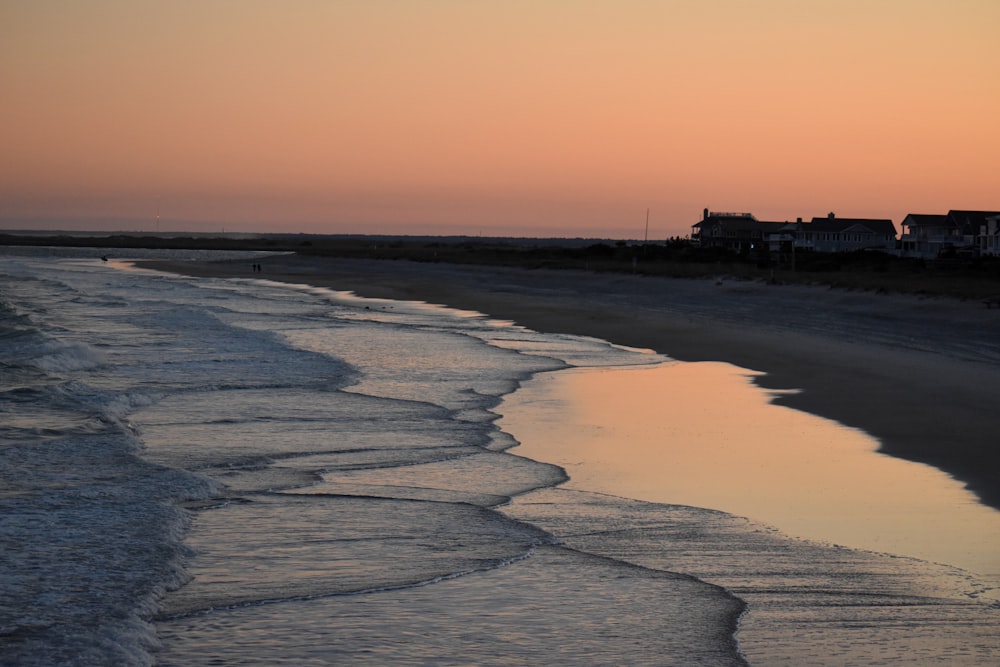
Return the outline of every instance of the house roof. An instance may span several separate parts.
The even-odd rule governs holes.
[[[756,223],[757,219],[750,213],[719,213],[713,212],[709,213],[706,208],[706,214],[699,222],[694,224],[693,227],[706,227],[712,224],[723,222],[728,226],[737,223]]]
[[[881,235],[896,236],[896,230],[893,222],[889,219],[838,218],[822,217],[814,217],[805,229],[815,232],[843,232],[849,230],[862,230]]]
[[[760,221],[750,213],[728,213],[710,212],[700,221],[692,226],[695,228],[705,229],[720,226],[727,230],[732,231],[771,230],[777,226],[787,224],[783,222]]]
[[[985,225],[988,217],[1000,215],[1000,212],[994,211],[951,210],[947,215],[948,224],[966,234],[978,234],[980,230],[980,225]]]
[[[909,213],[904,219],[902,224],[906,226],[933,226],[938,227],[947,225],[948,216],[945,214],[921,214]]]
[[[732,232],[758,231],[765,234],[801,229],[801,231],[842,233],[848,231],[853,231],[895,238],[897,231],[891,219],[879,219],[814,217],[811,222],[780,222],[760,221],[749,214],[725,214],[711,213],[692,227],[704,230],[719,228]]]
[[[770,229],[774,226],[781,225],[785,223],[779,223],[740,218],[710,218],[694,226],[704,229],[714,227],[717,225],[727,230],[734,231],[745,231]]]

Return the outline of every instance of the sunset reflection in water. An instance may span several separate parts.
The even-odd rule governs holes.
[[[878,441],[859,430],[770,402],[774,394],[753,384],[755,372],[719,362],[669,363],[653,366],[603,369],[577,369],[539,375],[503,403],[499,425],[523,444],[513,453],[563,466],[571,478],[566,487],[655,502],[716,509],[769,524],[791,535],[856,548],[909,556],[954,565],[1000,580],[1000,512],[982,505],[960,483],[934,468],[877,453]]]

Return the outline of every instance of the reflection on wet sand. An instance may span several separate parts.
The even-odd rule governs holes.
[[[794,536],[951,564],[1000,580],[1000,512],[982,505],[956,481],[934,468],[879,454],[876,441],[864,433],[829,420],[770,403],[773,394],[752,384],[753,372],[724,363],[704,362],[610,369],[577,369],[539,375],[504,401],[500,426],[522,443],[515,453],[564,467],[571,478],[566,487],[650,501],[716,509],[764,522]]]

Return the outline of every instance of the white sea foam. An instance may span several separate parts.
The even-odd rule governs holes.
[[[27,361],[35,366],[48,372],[61,373],[84,370],[98,367],[106,363],[106,359],[100,351],[92,346],[84,343],[62,343],[53,341],[47,344]]]

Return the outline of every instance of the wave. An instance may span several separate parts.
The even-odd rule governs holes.
[[[0,364],[8,373],[15,373],[20,369],[28,368],[43,371],[50,374],[61,374],[100,367],[107,363],[105,355],[93,345],[82,341],[64,340],[43,332],[42,325],[36,322],[32,316],[6,301],[0,301]]]
[[[103,353],[89,344],[77,342],[48,341],[29,353],[24,359],[24,363],[51,373],[63,373],[96,368],[108,363]]]

